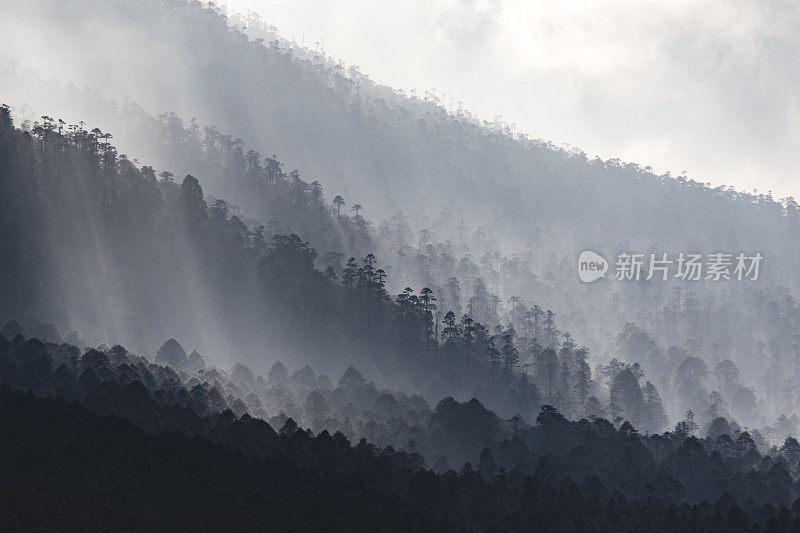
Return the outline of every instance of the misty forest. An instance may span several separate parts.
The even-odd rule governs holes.
[[[519,133],[499,119],[488,121],[432,91],[402,91],[374,81],[354,65],[286,38],[265,20],[193,0],[33,0],[1,6],[8,25],[45,27],[49,42],[29,43],[56,64],[81,65],[74,79],[56,77],[0,54],[0,530],[537,531],[800,531],[800,303],[800,205],[793,199],[719,186],[616,159],[604,160]],[[764,258],[757,279],[614,279],[619,254],[758,253]],[[606,277],[586,284],[578,278],[578,255],[592,249],[610,260]]]

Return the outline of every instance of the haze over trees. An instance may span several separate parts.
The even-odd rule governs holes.
[[[428,529],[720,530],[790,530],[800,525],[800,416],[800,308],[794,298],[800,261],[800,209],[794,199],[708,186],[683,176],[656,175],[640,165],[588,158],[446,106],[433,93],[407,94],[375,83],[355,67],[289,42],[255,16],[227,15],[215,5],[181,0],[109,2],[33,0],[8,16],[18,24],[37,25],[60,44],[48,60],[74,66],[75,84],[55,82],[6,60],[0,64],[0,123],[0,456],[2,524],[15,529],[68,523],[76,529],[257,527],[267,521],[277,528]],[[604,253],[760,252],[765,260],[758,281],[578,281],[575,262],[584,248]],[[73,464],[60,459],[50,445],[65,437],[77,447]],[[89,19],[104,30],[103,47],[88,41],[80,30]],[[37,502],[64,501],[50,516],[31,519]],[[57,427],[38,422],[46,416],[64,418]],[[101,451],[117,441],[126,443],[115,453]],[[132,497],[145,509],[132,516]],[[87,471],[88,484],[70,474]]]

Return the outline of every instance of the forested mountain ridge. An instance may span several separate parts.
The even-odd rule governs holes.
[[[710,393],[720,393],[734,415],[751,425],[755,406],[771,420],[791,415],[798,400],[794,394],[775,393],[788,388],[787,379],[797,379],[793,361],[800,347],[789,332],[800,322],[800,312],[789,291],[773,286],[785,276],[776,270],[792,263],[781,256],[765,255],[764,281],[754,286],[719,287],[715,285],[602,283],[588,287],[576,282],[572,261],[577,248],[566,254],[564,230],[589,235],[575,228],[585,215],[551,214],[547,219],[553,226],[537,226],[530,234],[530,245],[505,252],[497,242],[520,226],[516,223],[474,228],[447,211],[437,218],[396,215],[372,228],[349,193],[343,196],[348,205],[320,203],[323,185],[335,201],[345,189],[325,180],[308,183],[296,172],[284,172],[275,156],[264,158],[244,148],[243,142],[210,126],[201,129],[195,120],[184,122],[175,114],[165,113],[157,119],[146,114],[135,103],[125,99],[118,115],[120,137],[160,163],[158,168],[195,175],[204,188],[242,208],[230,212],[254,228],[265,226],[264,233],[297,233],[320,251],[315,263],[322,270],[330,267],[340,276],[347,256],[361,257],[376,250],[393,292],[401,292],[406,286],[431,288],[438,301],[433,316],[438,327],[449,310],[459,319],[465,313],[491,328],[510,324],[530,337],[537,304],[554,309],[563,328],[573,332],[576,342],[592,347],[594,374],[621,353],[613,340],[629,321],[639,323],[660,347],[624,350],[626,363],[639,363],[662,394],[670,420],[679,420],[689,408],[703,418],[705,411],[714,409]],[[361,79],[357,94],[346,97],[353,113],[378,104],[375,96],[382,93],[389,105],[413,106],[413,116],[440,124],[432,135],[470,126],[476,151],[485,137],[496,143],[520,146],[526,143],[475,125],[470,117],[448,117],[436,103],[401,96],[369,83],[363,76],[332,68],[325,57],[293,57],[281,46],[250,43],[259,59],[252,66],[253,73],[266,64],[277,80],[286,69],[306,73],[298,79],[337,94],[338,77]],[[691,212],[708,212],[712,204],[700,198],[717,198],[737,212],[730,217],[741,222],[757,211],[767,217],[755,226],[774,236],[774,227],[793,226],[792,201],[779,204],[733,191],[714,191],[690,182],[652,177],[629,168],[622,173],[637,186],[636,196],[650,189],[660,200],[672,198],[653,186],[673,188],[680,206],[695,205]],[[687,355],[703,359],[709,371],[725,360],[734,362],[743,379],[727,393],[708,383],[694,388],[690,400],[677,394],[678,366]],[[292,139],[291,130],[298,126],[269,120],[259,124],[259,130],[271,131],[280,125],[280,136],[264,152],[283,152],[280,147],[318,142],[317,135]],[[558,196],[579,183],[555,181],[538,200],[551,209],[560,204],[570,210],[579,197],[561,201]],[[142,325],[135,325],[134,312],[116,326],[127,338],[110,331],[96,338],[116,338],[140,348]],[[177,12],[207,16],[220,39],[227,35],[220,25],[226,20],[207,10],[176,4]],[[152,336],[147,348],[167,334],[190,338],[198,332],[166,327]],[[535,145],[554,161],[571,161],[575,159],[549,147]],[[536,365],[535,354],[521,345],[520,366]],[[435,190],[406,205],[417,209],[438,196]],[[616,193],[608,198],[593,197],[594,210],[615,201]],[[593,393],[605,401],[613,379]],[[728,232],[722,241],[741,247],[739,236]],[[558,173],[538,164],[530,168],[546,168],[540,180],[549,180]],[[381,129],[391,131],[385,120],[412,120],[399,112],[400,118],[382,118]],[[380,206],[364,202],[364,213],[380,213]],[[97,106],[100,99],[86,93],[87,107]],[[328,170],[337,171],[336,155],[327,160]],[[781,254],[793,255],[791,246],[779,246]],[[541,221],[538,207],[528,219]],[[648,225],[630,221],[636,232]],[[664,356],[674,346],[680,357]],[[250,32],[261,27],[257,21],[249,22]],[[283,90],[271,96],[295,97]],[[627,234],[616,232],[632,248]],[[237,347],[238,352],[252,354],[249,348]],[[702,237],[715,231],[694,231]],[[425,226],[415,235],[412,226]],[[139,16],[155,16],[145,9]],[[740,401],[731,401],[741,389]],[[635,216],[628,210],[619,216]]]
[[[189,358],[172,339],[159,350],[159,365],[118,346],[85,349],[16,336],[11,340],[0,334],[0,435],[2,490],[15,494],[3,500],[2,524],[16,529],[24,523],[50,527],[57,521],[83,528],[168,528],[189,525],[213,529],[221,524],[238,529],[307,527],[436,530],[484,530],[493,528],[594,531],[624,528],[655,530],[749,531],[759,522],[772,531],[789,531],[798,524],[797,476],[800,444],[790,437],[780,449],[761,450],[747,432],[733,432],[722,418],[703,440],[694,436],[691,420],[662,435],[642,436],[627,422],[618,429],[602,418],[569,422],[550,406],[543,406],[533,426],[518,418],[503,423],[474,400],[460,404],[447,397],[432,411],[398,410],[379,397],[371,413],[350,405],[349,411],[386,429],[409,422],[414,438],[403,445],[376,447],[364,439],[351,448],[346,435],[355,429],[329,427],[333,420],[316,420],[317,432],[305,431],[285,415],[270,420],[282,424],[278,432],[260,418],[259,393],[252,392],[244,400],[233,397],[257,382],[266,400],[285,387],[323,387],[309,392],[301,412],[304,418],[321,415],[320,404],[343,393],[361,406],[369,387],[353,368],[346,371],[333,391],[305,368],[290,375],[278,365],[264,379],[238,364],[230,374],[217,368],[193,369],[185,364],[204,365],[202,357]],[[451,458],[452,470],[444,456],[428,471],[416,448],[436,446]],[[452,465],[466,449],[474,462]],[[127,513],[132,498],[143,513]],[[36,503],[48,505],[49,513],[36,512]],[[33,482],[45,474],[51,483]],[[34,391],[25,396],[12,389]],[[66,504],[49,507],[56,499]]]
[[[288,41],[255,15],[228,14],[215,4],[190,0],[32,0],[1,11],[0,46],[19,54],[21,64],[0,58],[0,105],[0,149],[0,527],[98,529],[321,530],[800,531],[800,303],[800,207],[794,199],[719,187],[616,160],[604,161],[515,132],[498,120],[488,123],[430,91],[405,93],[373,82],[356,67]],[[614,276],[620,254],[643,254],[642,275],[658,255],[704,257],[741,254],[764,259],[754,277],[697,276]],[[604,279],[583,283],[575,263],[583,250],[598,252],[609,263]]]
[[[651,498],[645,501],[605,495],[594,481],[582,493],[570,482],[557,487],[530,475],[521,482],[507,477],[487,480],[470,468],[438,476],[426,470],[403,470],[391,462],[394,455],[385,451],[380,455],[365,447],[342,449],[341,440],[324,433],[312,439],[300,431],[283,439],[283,450],[293,450],[296,459],[281,454],[269,461],[248,461],[240,454],[203,439],[190,439],[174,434],[150,435],[115,417],[99,417],[63,400],[41,400],[0,387],[0,446],[4,475],[0,489],[15,496],[3,499],[0,523],[6,529],[73,527],[83,530],[119,529],[169,531],[181,528],[212,531],[221,529],[294,531],[300,528],[363,530],[478,531],[499,527],[517,529],[534,527],[543,531],[605,531],[618,528],[655,531],[752,531],[758,521],[769,524],[770,531],[791,531],[800,520],[788,507],[767,505],[753,509],[751,518],[728,497],[714,506],[675,505]],[[253,421],[235,421],[230,429],[237,430],[265,430]],[[62,468],[64,439],[75,456],[68,469]],[[307,467],[303,463],[320,456],[326,468]],[[34,481],[44,475],[52,482],[45,484]],[[131,512],[131,501],[136,500],[136,512]]]
[[[266,236],[262,227],[249,228],[218,199],[208,206],[198,180],[187,175],[179,186],[169,172],[162,172],[160,181],[151,167],[139,168],[117,152],[102,132],[64,125],[47,118],[27,131],[14,128],[7,108],[2,108],[3,221],[4,243],[10,252],[2,269],[6,279],[15,281],[5,289],[0,310],[5,317],[22,316],[31,331],[40,322],[56,322],[62,331],[76,328],[95,340],[104,334],[152,354],[170,328],[221,363],[241,360],[263,371],[276,359],[312,362],[326,372],[337,372],[353,362],[368,371],[368,375],[434,401],[448,394],[464,400],[474,396],[505,416],[521,415],[530,420],[541,404],[554,405],[572,419],[593,415],[629,421],[645,431],[657,433],[668,423],[660,394],[639,366],[617,362],[593,369],[587,349],[578,347],[569,334],[558,329],[554,312],[534,306],[516,324],[491,327],[468,314],[441,313],[432,290],[407,288],[391,300],[385,287],[387,277],[372,254],[320,271],[315,268],[316,251],[294,234]],[[482,317],[491,300],[485,290],[471,298],[470,311]],[[687,390],[702,390],[690,376],[679,376],[675,383]],[[323,208],[311,195],[294,209],[307,205],[313,215]],[[703,425],[723,412],[696,410]],[[60,340],[57,326],[44,327],[52,341]],[[782,430],[772,437],[776,442],[795,432]],[[66,265],[59,257],[77,257]],[[340,217],[330,214],[330,225]],[[39,279],[53,280],[41,287]]]
[[[327,188],[373,209],[373,218],[386,218],[399,209],[422,222],[447,206],[474,228],[488,223],[500,238],[524,246],[538,228],[547,238],[547,248],[567,257],[585,247],[615,248],[620,242],[643,252],[653,247],[665,250],[714,249],[732,244],[781,258],[771,275],[794,288],[797,257],[791,237],[798,224],[798,204],[789,198],[776,201],[768,194],[747,194],[724,187],[712,188],[684,177],[657,176],[633,164],[588,159],[585,154],[568,152],[545,143],[510,135],[502,126],[481,123],[461,110],[450,113],[433,95],[421,98],[377,85],[355,68],[290,44],[256,18],[226,17],[216,6],[181,0],[128,3],[121,0],[99,4],[85,0],[65,2],[39,0],[25,6],[14,16],[41,22],[61,44],[63,53],[89,61],[79,81],[117,98],[127,94],[148,109],[176,111],[179,116],[192,117],[248,141],[255,150],[277,154],[288,166],[325,183]],[[81,49],[71,29],[81,26],[90,13],[92,22],[112,29],[125,22],[126,32],[109,32],[105,48],[91,51]],[[114,75],[93,66],[107,63],[107,54],[114,54]],[[192,89],[184,92],[175,89],[182,85]]]
[[[7,251],[0,268],[7,283],[0,294],[0,314],[7,318],[18,316],[28,323],[54,322],[63,330],[77,330],[93,339],[108,337],[128,342],[140,350],[152,352],[168,331],[217,356],[217,362],[243,360],[261,369],[279,357],[294,361],[313,361],[325,371],[337,371],[356,361],[373,374],[430,397],[476,395],[504,412],[527,414],[539,406],[537,386],[520,363],[519,350],[524,346],[533,351],[543,369],[535,379],[548,382],[547,399],[560,402],[577,413],[587,409],[592,379],[586,353],[569,341],[556,352],[559,333],[551,315],[536,330],[516,332],[512,326],[490,329],[467,316],[457,317],[449,311],[441,322],[434,316],[436,298],[429,289],[406,289],[391,302],[385,286],[387,276],[372,253],[321,273],[315,266],[316,251],[295,234],[267,237],[262,226],[251,228],[230,212],[224,199],[208,205],[198,180],[188,174],[179,186],[168,171],[159,180],[153,167],[138,167],[117,152],[103,133],[46,119],[28,131],[14,128],[8,108],[0,106],[0,224],[2,244]],[[321,205],[309,195],[308,209],[317,215]],[[557,369],[571,370],[572,374],[556,382]]]
[[[660,348],[652,353],[632,353],[625,362],[642,364],[663,393],[672,420],[685,414],[672,387],[679,361],[656,356],[674,347],[714,368],[720,361],[731,360],[770,419],[791,415],[798,398],[777,399],[772,391],[791,389],[786,380],[796,382],[800,345],[791,333],[800,323],[800,310],[792,295],[798,290],[798,207],[792,198],[776,200],[768,193],[746,193],[727,187],[712,187],[684,176],[658,176],[635,164],[600,160],[511,133],[502,123],[487,124],[430,94],[407,94],[376,84],[355,68],[290,43],[256,17],[226,16],[218,6],[182,1],[106,2],[38,0],[21,7],[14,17],[38,21],[64,53],[60,66],[79,65],[61,75],[120,99],[121,112],[110,129],[122,139],[131,139],[125,151],[175,172],[196,172],[205,189],[232,200],[259,224],[270,227],[244,172],[221,173],[213,164],[242,157],[202,161],[191,154],[193,124],[215,124],[224,144],[236,147],[240,137],[255,151],[279,156],[258,160],[265,167],[271,158],[299,171],[307,182],[320,182],[332,199],[343,199],[336,210],[344,235],[338,237],[295,222],[287,202],[281,231],[290,226],[320,252],[320,268],[333,265],[345,246],[353,256],[376,252],[394,294],[407,286],[431,288],[438,299],[440,315],[469,313],[488,326],[515,324],[535,305],[554,310],[564,328],[594,353],[593,366],[604,365],[619,354],[614,340],[627,323],[636,323]],[[607,279],[588,286],[578,282],[574,262],[582,249],[598,250],[611,260],[616,253],[759,252],[765,257],[758,283],[615,282]],[[171,110],[158,125],[136,123],[124,94],[151,110]],[[103,47],[86,47],[74,37],[87,19],[106,29]],[[31,95],[26,81],[9,82],[6,89],[23,98]],[[363,206],[364,225],[347,233],[355,206]],[[491,305],[467,307],[475,295],[483,295]],[[694,411],[705,410],[704,399],[694,402]],[[715,378],[706,374],[706,389]],[[374,234],[365,219],[374,221]]]

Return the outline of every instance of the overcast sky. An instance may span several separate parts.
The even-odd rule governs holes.
[[[326,52],[360,67],[375,80],[403,89],[434,89],[449,102],[452,97],[490,121],[497,115],[535,137],[581,148],[590,155],[621,158],[676,175],[684,171],[694,179],[762,192],[772,189],[774,196],[800,195],[800,3],[765,0],[695,1],[612,1],[599,2],[508,0],[225,0],[231,10],[257,12],[285,36],[312,48],[322,41]]]

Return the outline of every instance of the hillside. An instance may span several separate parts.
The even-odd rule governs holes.
[[[752,195],[724,188],[713,189],[683,177],[656,176],[634,164],[594,160],[579,152],[567,152],[544,142],[515,138],[498,125],[484,124],[462,112],[449,114],[434,99],[404,96],[388,87],[377,86],[358,70],[289,45],[258,20],[228,19],[216,8],[179,0],[127,3],[119,0],[98,5],[88,1],[57,2],[38,0],[25,5],[14,17],[37,23],[61,44],[50,61],[69,71],[66,79],[100,90],[105,96],[128,96],[154,112],[173,111],[184,118],[195,117],[249,143],[258,152],[277,155],[287,166],[323,183],[328,190],[369,207],[373,219],[387,218],[397,211],[404,211],[414,220],[432,220],[445,206],[473,227],[488,225],[501,241],[518,246],[530,241],[537,227],[545,237],[544,247],[562,257],[590,247],[612,250],[623,242],[632,250],[702,250],[734,245],[746,250],[759,249],[778,264],[770,274],[777,282],[793,284],[799,254],[795,253],[798,206],[791,198],[779,202],[766,195]],[[104,28],[104,47],[86,47],[73,28],[88,24]],[[147,158],[146,140],[140,138],[138,146],[125,148]],[[124,24],[126,31],[113,31]]]
[[[789,438],[780,449],[763,454],[751,436],[720,425],[703,440],[691,435],[685,423],[662,435],[642,436],[628,423],[618,429],[602,418],[571,423],[550,406],[543,406],[533,426],[518,418],[504,423],[474,400],[460,404],[447,397],[429,414],[400,410],[387,420],[367,410],[359,414],[384,431],[400,418],[412,424],[420,446],[462,451],[468,442],[476,461],[451,470],[443,457],[429,470],[410,439],[407,452],[389,445],[379,448],[364,439],[352,445],[334,420],[322,421],[317,435],[285,417],[278,431],[258,417],[258,393],[249,393],[245,402],[234,394],[247,387],[253,373],[238,364],[230,374],[216,367],[199,372],[163,362],[177,362],[174,341],[166,342],[159,353],[162,363],[153,363],[119,346],[82,350],[68,344],[46,343],[17,334],[11,341],[0,334],[0,458],[3,527],[11,529],[64,526],[93,530],[110,528],[170,530],[177,527],[292,530],[308,528],[362,530],[475,530],[536,528],[547,531],[651,530],[750,531],[763,525],[769,531],[791,531],[798,523],[798,498],[790,473],[796,472],[800,445]],[[304,369],[287,378],[280,370],[256,379],[273,394],[303,385]],[[358,402],[368,388],[350,369],[340,379],[338,389]],[[337,393],[323,386],[308,396],[301,415],[312,416],[325,396],[332,400]]]
[[[100,116],[127,154],[179,175],[193,174],[211,196],[230,199],[235,214],[272,232],[297,233],[318,251],[317,268],[331,267],[340,274],[345,258],[375,252],[388,276],[387,286],[394,295],[408,287],[430,287],[437,298],[436,325],[451,311],[458,317],[467,312],[489,327],[513,324],[517,330],[529,330],[537,309],[552,309],[579,345],[589,346],[595,371],[615,358],[641,365],[661,390],[670,419],[677,420],[690,408],[699,413],[715,402],[709,395],[717,391],[730,406],[737,391],[748,399],[735,409],[751,417],[756,407],[771,419],[791,415],[799,399],[793,391],[800,348],[792,333],[800,324],[796,293],[798,211],[794,200],[710,187],[685,177],[657,176],[634,164],[592,159],[583,154],[511,134],[502,124],[486,124],[462,110],[449,114],[434,97],[409,95],[375,84],[357,70],[287,42],[258,18],[227,17],[216,7],[182,1],[96,4],[78,1],[57,4],[43,0],[26,5],[15,17],[39,21],[38,28],[63,44],[53,57],[53,72],[95,89],[58,91],[59,112],[80,107]],[[575,260],[582,249],[597,250],[610,259],[619,253],[761,253],[765,259],[758,283],[618,282],[610,279],[584,286],[575,276]],[[331,227],[320,214],[309,216],[294,209],[291,197],[277,199],[254,189],[250,175],[280,164],[289,185],[296,178],[344,202]],[[41,106],[54,91],[25,75],[12,75],[4,88],[18,106],[25,99]],[[678,394],[679,365],[687,355],[701,359],[706,369],[689,399]],[[104,47],[88,47],[71,29],[87,23],[104,28]],[[737,380],[725,390],[713,369],[728,360],[737,368]],[[617,340],[631,322],[643,330],[646,341],[626,347]],[[254,167],[247,162],[249,148],[266,155]],[[521,365],[535,365],[535,353],[522,349]],[[611,380],[595,392],[601,397],[610,391]],[[92,92],[120,99],[116,105]]]
[[[0,9],[0,530],[153,531],[618,531],[751,533],[800,531],[800,204],[792,199],[705,183],[703,177],[655,173],[644,162],[606,161],[479,117],[427,90],[406,92],[376,83],[356,66],[288,40],[259,15],[231,13],[211,2],[192,0],[26,0]],[[517,7],[500,2],[479,8],[505,17]],[[735,26],[725,41],[753,47]],[[650,123],[647,131],[666,137],[674,128]],[[349,32],[375,21],[341,20]],[[564,30],[584,25],[567,16]]]

